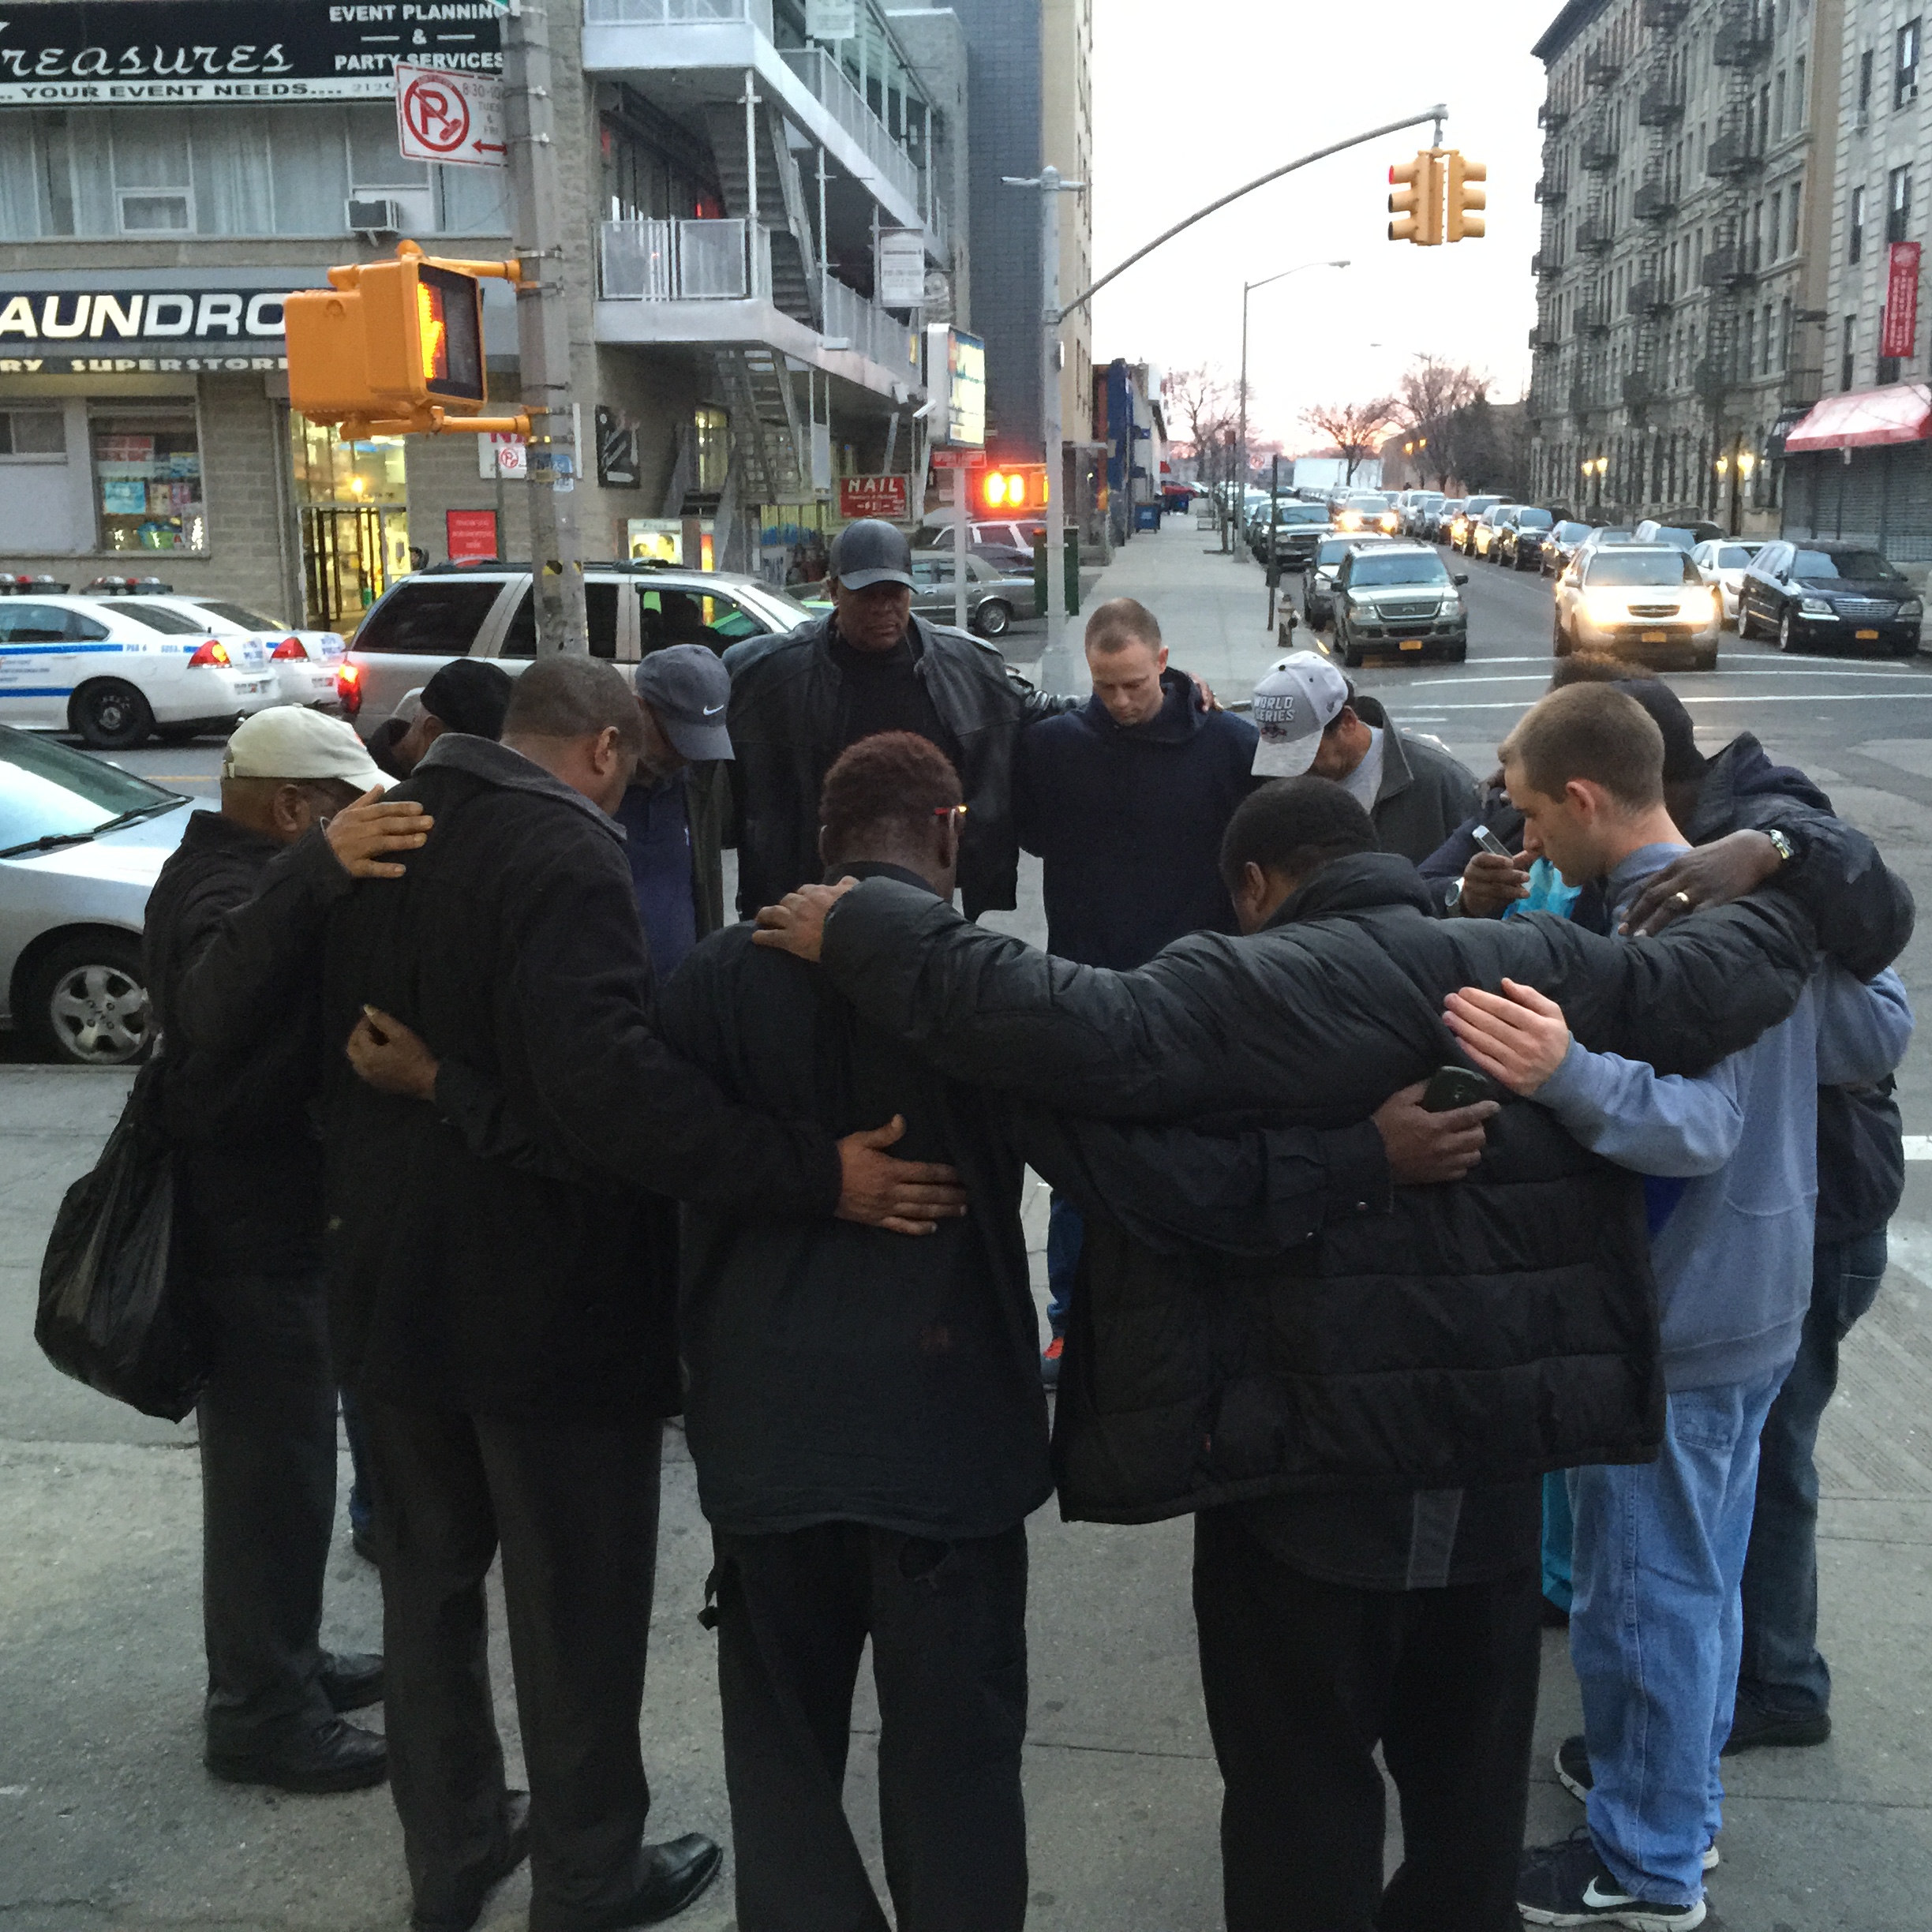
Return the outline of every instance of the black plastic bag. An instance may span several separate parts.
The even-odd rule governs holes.
[[[95,1168],[68,1189],[56,1216],[43,1261],[34,1337],[49,1361],[60,1371],[148,1415],[178,1422],[193,1408],[208,1378],[174,1268],[174,1184],[172,1154],[159,1121],[161,1062],[158,1056],[142,1069]]]

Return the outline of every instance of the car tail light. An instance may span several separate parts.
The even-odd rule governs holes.
[[[352,717],[358,714],[362,699],[361,667],[353,663],[345,663],[337,671],[335,682],[338,697],[346,715]]]
[[[289,637],[276,646],[271,654],[274,661],[305,661],[308,654],[301,641],[295,637]]]
[[[188,660],[189,666],[230,666],[231,660],[225,646],[218,640],[211,638],[204,642],[193,653]]]

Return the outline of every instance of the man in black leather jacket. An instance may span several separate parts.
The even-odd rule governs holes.
[[[1073,707],[1076,699],[1045,697],[1008,668],[998,650],[960,631],[934,627],[911,615],[912,556],[904,534],[889,524],[870,519],[847,526],[833,544],[830,566],[833,612],[784,637],[745,641],[724,653],[733,683],[727,721],[736,759],[732,769],[741,916],[819,876],[818,803],[826,774],[841,752],[859,738],[886,730],[911,730],[938,744],[963,778],[968,805],[958,880],[967,917],[1015,905],[1019,855],[1010,793],[1016,737],[1028,724]]]

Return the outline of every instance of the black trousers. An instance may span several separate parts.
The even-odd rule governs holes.
[[[1206,1709],[1225,1787],[1222,1829],[1226,1932],[1519,1932],[1515,1896],[1524,1826],[1540,1661],[1539,1578],[1533,1566],[1499,1582],[1435,1589],[1383,1592],[1323,1583],[1282,1564],[1225,1511],[1196,1516],[1194,1593]],[[1379,1741],[1400,1796],[1405,1862],[1383,1889],[1384,1794],[1373,1751]]]
[[[661,1423],[656,1420],[543,1425],[362,1400],[384,1598],[391,1777],[417,1909],[426,1915],[453,1911],[502,1848],[507,1792],[489,1672],[485,1579],[500,1545],[513,1672],[530,1795],[531,1932],[571,1932],[630,1893],[650,1800],[638,1736],[658,1526]]]
[[[853,1694],[864,1644],[871,1636],[880,1716],[879,1797],[885,1867],[898,1932],[1020,1932],[1027,1906],[1027,1862],[1020,1758],[1026,1728],[1025,1608],[1028,1557],[1024,1525],[996,1537],[947,1544],[841,1522],[773,1536],[713,1535],[725,1767],[732,1818],[739,1932],[888,1932],[841,1803]]]
[[[219,1756],[255,1756],[320,1728],[333,1714],[319,1680],[322,1659],[318,1642],[325,1571],[333,1528],[336,1477],[335,1389],[328,1354],[324,1290],[319,1275],[232,1272],[200,1271],[193,1290],[207,1338],[212,1374],[197,1409],[204,1499],[204,1619],[208,1675],[205,1710],[208,1750]]]

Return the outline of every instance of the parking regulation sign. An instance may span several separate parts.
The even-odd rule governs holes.
[[[476,74],[399,62],[395,66],[395,92],[400,152],[402,159],[461,165],[503,167],[507,163],[501,81]]]

